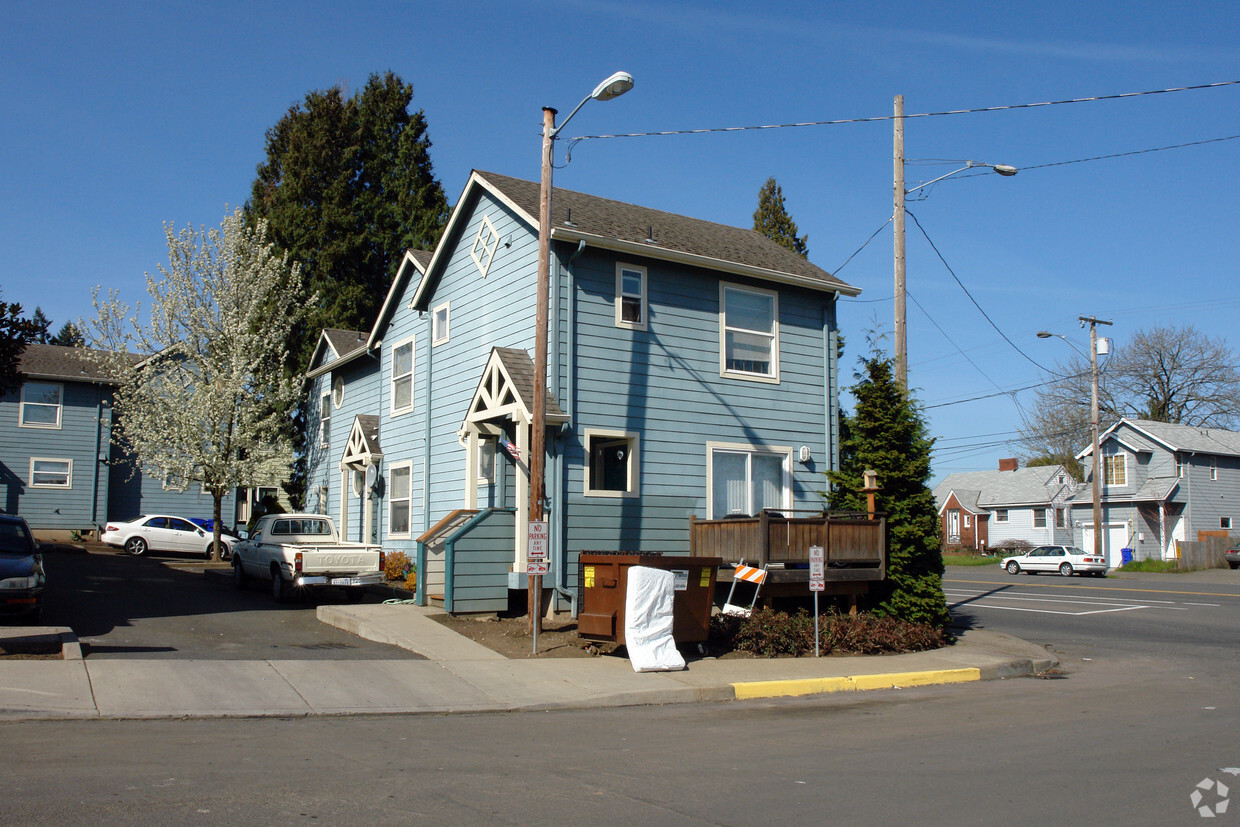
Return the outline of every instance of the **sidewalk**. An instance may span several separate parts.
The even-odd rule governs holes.
[[[814,658],[694,660],[682,672],[635,673],[625,658],[510,660],[453,632],[430,617],[441,610],[406,605],[366,604],[317,607],[319,620],[362,637],[410,649],[428,658],[424,661],[209,661],[110,659],[84,660],[71,629],[0,627],[0,637],[7,640],[34,635],[59,635],[65,660],[0,660],[0,721],[75,718],[115,719],[437,713],[564,709],[718,701],[964,682],[1035,674],[1057,664],[1046,650],[1010,636],[978,630],[964,632],[956,645],[935,651],[891,656]]]

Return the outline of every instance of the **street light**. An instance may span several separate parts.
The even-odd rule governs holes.
[[[1102,540],[1102,524],[1100,491],[1099,396],[1099,375],[1097,362],[1098,344],[1096,329],[1097,324],[1112,325],[1111,321],[1103,321],[1093,317],[1079,316],[1082,328],[1088,322],[1090,328],[1091,406],[1092,462],[1092,489],[1094,556],[1103,557]],[[1080,354],[1080,349],[1064,336],[1046,331],[1038,331],[1036,337],[1044,339],[1055,337],[1060,338]]]
[[[576,106],[562,124],[557,127],[554,120],[558,110],[548,107],[543,107],[543,130],[539,211],[535,357],[531,445],[529,463],[529,508],[528,521],[540,521],[543,517],[546,429],[546,399],[549,281],[550,273],[550,235],[553,143],[559,133],[579,110],[590,100],[606,101],[622,95],[634,87],[633,77],[628,73],[620,71],[613,74],[604,80]],[[540,595],[536,589],[542,577],[535,575],[529,580],[529,596],[530,628],[535,631],[540,623]]]
[[[905,190],[905,176],[903,95],[896,95],[894,106],[894,187],[894,208],[893,217],[895,289],[895,378],[901,388],[907,391],[907,341],[906,318],[905,255],[905,196],[964,171],[977,168],[987,168],[1004,177],[1015,176],[1019,170],[1015,167],[1003,164],[991,164],[969,161],[962,167],[911,189]]]

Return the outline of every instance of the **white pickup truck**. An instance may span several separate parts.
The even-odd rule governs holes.
[[[340,541],[331,518],[323,515],[292,513],[266,515],[260,518],[250,536],[233,547],[232,560],[235,585],[245,589],[251,579],[271,580],[273,597],[279,602],[287,602],[297,589],[340,587],[350,599],[360,600],[369,584],[383,583],[385,556],[381,546]]]

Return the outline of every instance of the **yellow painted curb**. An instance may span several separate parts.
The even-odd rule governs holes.
[[[784,697],[852,691],[863,691],[877,689],[887,689],[978,681],[982,677],[978,668],[965,668],[960,669],[866,675],[857,676],[732,683],[737,700],[773,697]]]

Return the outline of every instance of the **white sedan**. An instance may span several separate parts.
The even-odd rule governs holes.
[[[127,522],[109,521],[100,536],[100,541],[112,547],[122,548],[131,555],[141,555],[150,550],[154,551],[194,553],[210,557],[212,552],[212,533],[184,518],[167,515],[144,515]],[[221,536],[222,558],[227,559],[232,551],[228,536]]]
[[[1057,572],[1065,577],[1075,574],[1089,574],[1095,576],[1105,576],[1108,567],[1105,558],[1087,553],[1077,547],[1057,545],[1038,546],[1023,554],[1004,558],[1000,564],[1010,574],[1014,575],[1024,572],[1031,574],[1041,572]]]

